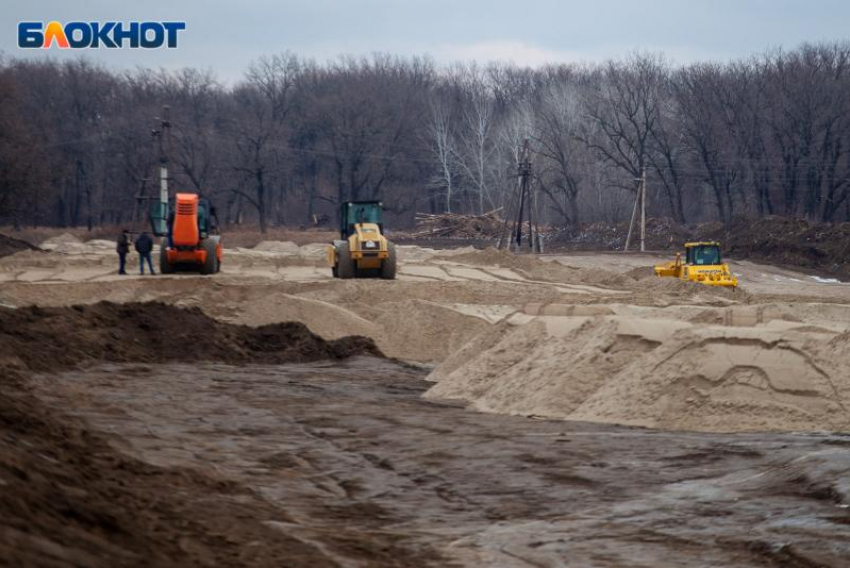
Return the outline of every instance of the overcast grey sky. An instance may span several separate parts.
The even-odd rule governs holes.
[[[850,33],[850,0],[562,0],[241,0],[219,1],[197,0],[148,0],[143,2],[42,0],[4,0],[0,28],[0,49],[8,57],[75,57],[82,53],[117,68],[189,66],[214,69],[223,80],[238,79],[249,62],[263,54],[288,50],[323,61],[342,53],[367,54],[378,51],[402,55],[429,54],[439,63],[461,60],[502,60],[535,66],[546,62],[593,61],[622,56],[632,50],[664,52],[674,63],[744,57],[775,47],[792,48],[805,41],[846,39]],[[63,22],[74,20],[184,20],[187,24],[177,50],[18,50],[17,45],[17,22],[24,20],[45,21],[56,20]]]

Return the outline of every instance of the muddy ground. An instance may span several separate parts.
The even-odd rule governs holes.
[[[356,535],[364,549],[400,548],[415,565],[519,566],[708,564],[729,566],[772,565],[842,565],[850,551],[847,533],[850,514],[834,489],[836,473],[850,468],[850,437],[833,435],[696,435],[471,413],[457,406],[425,401],[419,396],[429,385],[419,372],[377,359],[359,358],[340,364],[230,367],[223,365],[107,365],[37,380],[37,392],[57,408],[69,409],[129,455],[158,467],[197,470],[228,479],[277,507],[286,517],[268,524],[343,565],[363,559],[344,542]]]
[[[784,363],[737,380],[734,387],[772,412],[769,429],[745,423],[738,433],[694,432],[712,428],[648,429],[557,419],[557,404],[516,407],[517,392],[478,394],[473,383],[452,400],[428,395],[446,378],[487,378],[489,364],[500,373],[513,354],[494,340],[535,324],[543,335],[528,340],[553,345],[586,324],[614,329],[608,344],[592,345],[576,359],[590,373],[654,349],[686,327],[747,335],[746,344],[795,345],[827,376],[819,357],[842,357],[850,316],[850,285],[750,261],[732,263],[744,286],[735,292],[653,279],[648,271],[659,255],[584,253],[545,256],[542,261],[490,251],[402,246],[398,281],[334,280],[322,262],[322,244],[270,241],[228,250],[220,275],[117,276],[111,241],[80,241],[70,235],[0,259],[0,362],[4,375],[0,435],[0,548],[11,564],[68,565],[277,565],[410,566],[709,565],[842,566],[849,551],[850,429],[820,426],[811,410],[846,404],[844,386],[833,383],[835,401],[814,400],[815,391],[770,383]],[[550,369],[578,364],[556,349]],[[794,417],[783,429],[782,412]]]

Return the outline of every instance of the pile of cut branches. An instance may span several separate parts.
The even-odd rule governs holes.
[[[421,213],[416,214],[417,230],[410,236],[419,238],[436,237],[443,238],[480,239],[497,238],[505,222],[498,214],[501,208],[480,215],[466,215],[450,213],[433,214]]]

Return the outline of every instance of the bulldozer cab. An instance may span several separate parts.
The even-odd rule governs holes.
[[[705,243],[686,243],[686,256],[685,263],[694,266],[703,266],[718,265],[722,264],[719,244],[714,242],[709,242]]]
[[[383,233],[382,205],[381,201],[349,201],[341,204],[340,217],[340,231],[341,239],[346,240],[350,236],[356,232],[355,226],[359,224],[372,223],[377,225],[382,235]]]

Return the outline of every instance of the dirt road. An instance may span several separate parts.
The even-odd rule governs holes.
[[[519,566],[799,565],[842,566],[850,551],[847,507],[831,487],[850,467],[850,437],[837,435],[698,435],[472,413],[452,405],[426,401],[419,396],[430,384],[422,380],[423,372],[380,360],[360,357],[343,364],[230,367],[222,365],[110,365],[38,380],[40,394],[58,408],[71,409],[123,451],[155,466],[190,468],[229,479],[261,494],[290,519],[271,525],[322,551],[340,565],[369,565],[362,551],[350,549],[350,538],[362,538],[362,549],[398,547],[424,565]]]

